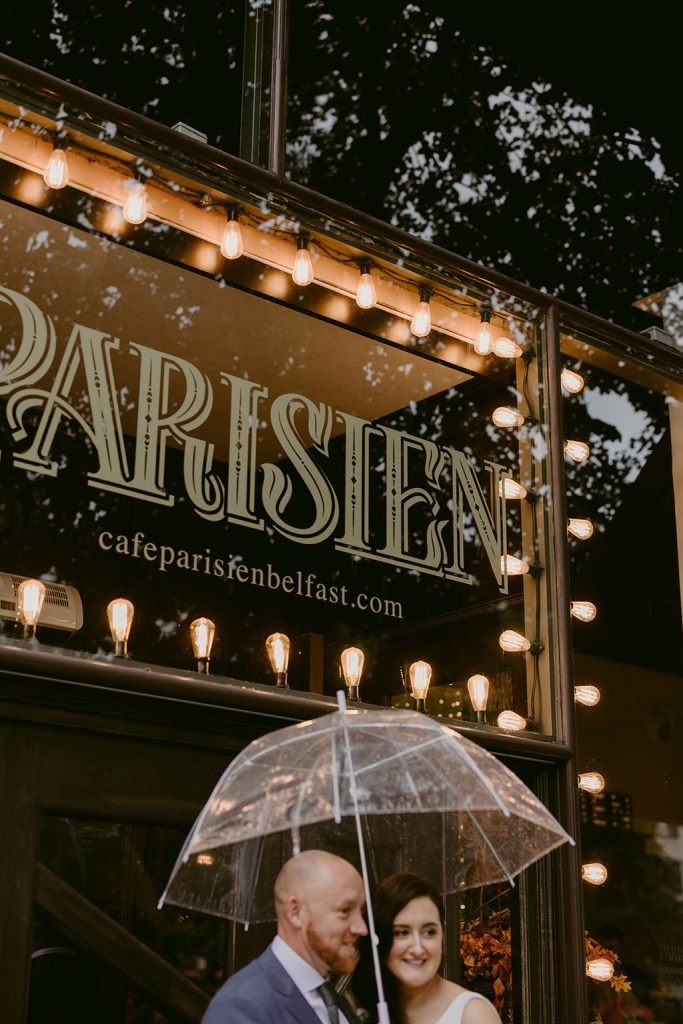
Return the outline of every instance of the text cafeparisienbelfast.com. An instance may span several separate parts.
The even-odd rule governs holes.
[[[291,575],[277,572],[269,562],[265,567],[248,566],[237,556],[231,556],[227,559],[213,556],[209,548],[203,553],[191,552],[147,540],[141,531],[136,532],[132,538],[124,534],[115,535],[108,531],[101,531],[98,537],[99,546],[105,551],[135,558],[142,558],[151,563],[155,563],[159,571],[166,571],[170,567],[202,573],[231,581],[248,584],[320,601],[401,619],[403,615],[401,602],[366,594],[362,592],[351,594],[346,585],[331,584],[322,580],[314,573],[297,570]]]

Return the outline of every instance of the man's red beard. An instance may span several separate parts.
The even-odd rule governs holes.
[[[307,936],[310,947],[327,966],[331,972],[338,974],[347,974],[353,971],[357,963],[358,956],[356,947],[351,954],[336,944],[331,944],[323,939],[313,927],[309,926],[307,930]]]

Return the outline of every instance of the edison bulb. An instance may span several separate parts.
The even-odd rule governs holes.
[[[236,216],[232,216],[232,210],[225,227],[220,246],[220,251],[224,258],[231,260],[238,259],[243,253],[244,249],[241,228]]]
[[[44,603],[46,592],[46,587],[42,580],[36,579],[24,579],[17,588],[16,595],[16,605],[17,617],[24,627],[24,639],[35,638],[37,626]]]
[[[494,424],[500,427],[518,427],[524,425],[524,416],[518,410],[510,408],[500,407],[495,409],[492,415],[492,420]]]
[[[606,868],[602,863],[596,862],[591,863],[582,864],[582,879],[596,886],[602,884],[606,881],[608,873]]]
[[[589,684],[582,684],[574,687],[574,693],[575,701],[585,706],[590,707],[595,706],[599,701],[601,696],[600,691],[596,686]]]
[[[496,355],[501,358],[517,358],[521,356],[523,351],[520,345],[513,340],[505,336],[501,336],[493,343],[493,350]]]
[[[575,440],[566,440],[564,448],[565,454],[577,462],[581,462],[587,459],[590,455],[590,449],[588,445],[583,442]]]
[[[510,477],[505,476],[499,485],[499,493],[507,500],[520,500],[526,497],[527,491],[524,486]]]
[[[66,186],[68,182],[68,166],[66,154],[61,148],[54,148],[48,160],[43,176],[46,185],[52,189],[60,189]]]
[[[290,648],[290,641],[288,636],[279,632],[275,632],[268,636],[265,643],[267,653],[271,666],[276,678],[276,686],[288,687],[287,676]]]
[[[592,522],[590,520],[578,518],[570,518],[567,525],[568,533],[580,540],[584,540],[588,539],[593,535],[594,529]]]
[[[584,378],[578,373],[569,369],[564,369],[561,374],[561,384],[567,392],[574,394],[578,393],[584,388]]]
[[[363,670],[364,660],[364,655],[363,651],[355,647],[350,647],[343,650],[340,657],[342,672],[349,691],[350,700],[359,700],[359,694],[358,689]]]
[[[514,556],[507,554],[501,557],[501,572],[509,576],[526,574],[529,570],[529,564],[525,561]]]
[[[413,336],[417,338],[426,337],[431,332],[431,317],[429,299],[423,295],[416,309],[410,328]]]
[[[292,278],[295,284],[302,286],[306,286],[312,283],[314,276],[313,266],[311,257],[305,238],[299,238],[297,242],[297,248],[292,271]]]
[[[606,958],[600,957],[586,961],[586,974],[595,980],[601,982],[608,981],[614,975],[614,965]]]
[[[505,651],[515,653],[527,651],[530,649],[531,645],[529,640],[521,634],[513,630],[506,630],[499,636],[499,645]]]
[[[588,772],[579,774],[578,779],[578,784],[580,788],[587,792],[594,793],[602,792],[605,786],[605,781],[603,776],[597,772]]]
[[[476,353],[483,356],[489,354],[493,349],[493,345],[490,327],[487,320],[482,320],[474,341],[473,346]]]
[[[107,607],[108,620],[112,637],[115,642],[115,657],[125,657],[127,652],[127,644],[134,615],[134,606],[128,599],[119,598],[111,601]]]
[[[371,309],[376,305],[377,299],[375,285],[369,268],[364,266],[359,279],[356,297],[356,302],[359,308],[364,309]]]
[[[483,674],[478,673],[469,677],[467,681],[468,691],[473,708],[476,712],[478,721],[484,722],[489,690],[489,679]]]
[[[127,182],[128,196],[123,208],[123,217],[129,223],[135,225],[143,223],[146,220],[148,212],[146,190],[144,184],[136,180]]]
[[[597,611],[596,607],[592,602],[584,601],[572,601],[570,609],[572,616],[583,622],[589,622],[596,618]]]
[[[505,710],[499,714],[497,721],[497,725],[501,728],[512,731],[522,731],[526,729],[527,724],[527,720],[512,710]]]
[[[210,656],[215,634],[215,625],[213,621],[205,617],[201,617],[194,620],[190,626],[190,634],[194,655],[198,663],[198,671],[207,673]]]

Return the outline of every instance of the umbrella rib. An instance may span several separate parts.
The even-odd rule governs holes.
[[[375,771],[380,767],[383,767],[395,761],[403,761],[415,751],[424,751],[427,747],[432,745],[441,741],[441,736],[430,738],[427,742],[423,741],[417,742],[412,746],[403,749],[357,769],[356,775],[361,776],[364,772]]]

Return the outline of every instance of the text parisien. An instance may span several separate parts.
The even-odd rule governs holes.
[[[121,340],[86,325],[75,323],[59,361],[54,323],[30,298],[0,286],[0,302],[11,304],[18,315],[17,336],[10,338],[0,376],[0,394],[7,398],[6,413],[16,447],[12,463],[18,468],[55,477],[60,468],[49,456],[61,418],[68,418],[80,427],[96,453],[97,469],[88,474],[89,485],[169,507],[176,499],[165,487],[165,448],[172,437],[183,449],[184,488],[199,517],[264,530],[267,524],[291,542],[314,545],[330,539],[338,551],[470,584],[475,580],[465,569],[463,518],[468,510],[500,589],[508,590],[500,559],[505,554],[506,524],[501,482],[507,471],[504,466],[487,461],[490,501],[486,500],[474,469],[461,451],[366,420],[295,393],[277,395],[268,406],[270,426],[287,459],[285,466],[258,460],[259,421],[267,404],[268,387],[221,371],[217,383],[228,391],[225,425],[228,455],[225,464],[215,461],[215,445],[200,434],[217,398],[212,382],[196,365],[178,356],[131,341],[125,354],[138,365],[137,429],[132,457],[126,451],[111,356],[120,350]],[[371,442],[381,444],[386,481],[381,543],[373,547],[368,483]],[[324,469],[334,427],[342,424],[345,444],[345,481],[342,495],[337,493]],[[295,485],[307,492],[313,513],[305,524],[288,517]],[[79,370],[85,377],[87,415],[73,405],[72,384]],[[418,507],[425,525],[419,553],[412,544],[408,521]],[[419,486],[408,480],[408,460],[413,468],[418,456],[422,474]],[[438,492],[448,466],[449,500]],[[170,401],[171,379],[180,391],[180,400]]]

